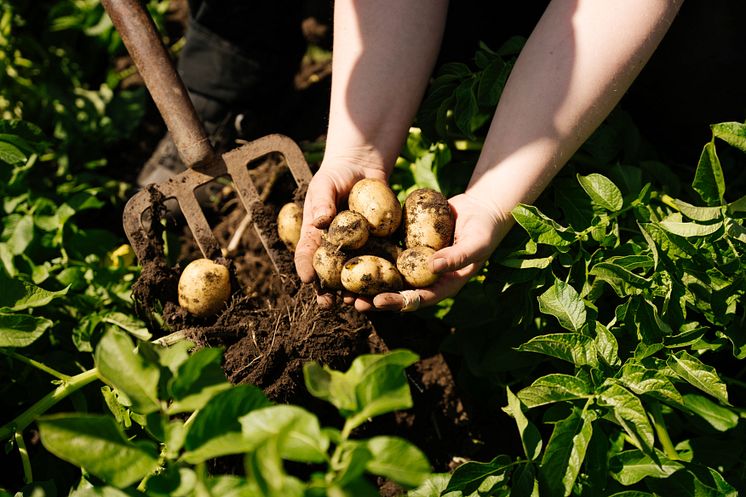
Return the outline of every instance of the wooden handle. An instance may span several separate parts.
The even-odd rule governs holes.
[[[150,16],[139,0],[102,0],[102,4],[112,20],[147,87],[169,130],[183,162],[190,168],[201,163],[211,163],[215,158],[215,153],[203,126],[189,98],[187,90],[179,76]]]

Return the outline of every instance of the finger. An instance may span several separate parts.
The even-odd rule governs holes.
[[[317,302],[318,306],[322,309],[328,309],[334,306],[335,300],[335,296],[330,293],[318,293],[317,296]]]
[[[337,189],[334,182],[330,176],[318,172],[309,185],[306,195],[306,201],[304,207],[304,224],[306,220],[306,213],[308,216],[308,222],[317,228],[324,228],[328,226],[336,214]]]
[[[310,283],[314,280],[316,275],[313,266],[313,257],[316,250],[319,246],[321,242],[321,231],[309,224],[303,224],[301,231],[301,235],[296,248],[294,259],[296,270],[300,278],[303,283]]]
[[[354,304],[355,309],[359,312],[368,312],[376,309],[371,299],[365,298],[360,297],[355,299]]]
[[[489,245],[489,238],[478,236],[471,236],[467,237],[461,237],[456,240],[453,245],[443,248],[431,256],[430,263],[430,267],[431,271],[437,274],[455,271],[465,268],[476,263],[480,263],[488,258],[491,252],[491,248]]]

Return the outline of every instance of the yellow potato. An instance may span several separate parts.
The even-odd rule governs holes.
[[[321,284],[322,288],[337,290],[343,289],[341,278],[341,274],[345,261],[349,258],[347,254],[343,252],[324,238],[314,254],[312,264]]]
[[[447,200],[441,193],[431,189],[419,189],[412,192],[405,201],[403,219],[405,238],[405,246],[409,248],[421,246],[427,246],[437,251],[452,244],[455,220]]]
[[[202,317],[215,314],[223,307],[230,296],[231,290],[229,270],[224,266],[205,258],[192,261],[184,268],[178,283],[178,297],[179,305],[192,315]]]
[[[351,292],[362,295],[371,296],[384,292],[397,291],[402,289],[403,285],[401,276],[394,265],[385,259],[369,255],[363,255],[352,258],[344,264],[341,274],[341,281],[344,288]]]
[[[363,179],[355,184],[350,192],[348,200],[349,209],[363,215],[370,224],[370,232],[373,236],[384,237],[389,236],[394,233],[400,224],[402,215],[401,205],[394,193],[384,181],[373,179]]]
[[[290,251],[295,251],[298,242],[300,237],[302,222],[302,211],[301,207],[294,203],[286,203],[281,209],[278,214],[277,223],[278,234],[280,238],[286,245]]]
[[[357,212],[348,210],[338,213],[330,224],[327,235],[327,240],[332,244],[345,249],[357,249],[362,247],[368,241],[369,233],[369,224],[364,216]]]
[[[436,252],[432,248],[423,246],[405,249],[397,260],[397,268],[406,282],[406,283],[415,288],[422,288],[430,286],[437,281],[439,275],[431,272],[429,263],[431,256]]]

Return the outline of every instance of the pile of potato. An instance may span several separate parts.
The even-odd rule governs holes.
[[[383,180],[365,179],[355,184],[349,194],[348,209],[340,211],[323,234],[322,241],[313,258],[313,266],[323,288],[331,290],[346,290],[359,295],[372,296],[383,292],[398,291],[404,288],[423,288],[431,285],[439,278],[429,270],[429,259],[436,251],[452,244],[454,219],[446,198],[440,193],[431,189],[417,189],[410,194],[402,207],[395,194]],[[278,215],[278,234],[290,250],[294,250],[300,235],[300,208],[294,204],[286,204]]]

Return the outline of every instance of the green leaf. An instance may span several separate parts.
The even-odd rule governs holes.
[[[595,322],[593,326],[596,333],[596,337],[594,341],[599,358],[600,357],[609,365],[618,365],[620,361],[618,354],[618,343],[613,333],[605,326],[599,322]]]
[[[727,218],[724,220],[725,231],[727,235],[730,239],[737,240],[742,243],[746,244],[746,228],[733,219]]]
[[[2,141],[0,138],[0,160],[10,165],[15,165],[20,164],[26,161],[27,157],[20,149],[13,144],[6,141]]]
[[[407,497],[440,497],[446,488],[450,479],[450,474],[433,474],[425,480],[417,489],[412,490],[407,493]]]
[[[575,333],[558,333],[552,334],[540,335],[519,346],[518,350],[522,352],[534,352],[558,358],[569,362],[579,366],[588,365],[594,367],[598,365],[597,353],[595,348],[595,344],[593,338]]]
[[[245,447],[244,443],[240,419],[247,414],[257,409],[272,405],[259,388],[249,385],[239,385],[217,394],[198,412],[190,425],[183,445],[187,451],[181,458],[188,463],[196,464],[218,456],[244,452]]]
[[[617,492],[608,497],[656,497],[655,495],[647,492],[632,490],[627,491]]]
[[[412,403],[409,387],[404,369],[418,360],[418,355],[406,350],[396,350],[385,354],[375,354],[363,355],[356,358],[348,371],[343,373],[322,366],[312,361],[304,365],[304,376],[307,388],[312,395],[330,402],[337,407],[342,415],[348,418],[347,428],[351,429],[361,424],[371,417],[393,411],[411,407]]]
[[[364,442],[345,440],[335,452],[339,451],[340,456],[334,460],[330,469],[334,471],[334,484],[343,487],[353,482],[361,477],[365,471],[367,463],[374,457]]]
[[[304,493],[303,485],[299,480],[286,474],[283,468],[279,448],[280,441],[275,438],[267,440],[252,453],[247,455],[245,464],[248,476],[259,488],[259,492],[254,492],[254,495],[260,495],[264,497],[302,497]]]
[[[721,219],[723,215],[723,210],[721,206],[713,207],[698,207],[677,199],[672,199],[671,201],[680,212],[687,217],[693,220],[703,222],[709,222]]]
[[[131,334],[133,336],[141,340],[147,341],[151,339],[152,335],[148,330],[143,321],[132,316],[120,312],[110,311],[103,314],[101,318],[103,322],[109,323],[115,325]]]
[[[242,442],[246,448],[255,448],[270,440],[276,440],[279,452],[281,457],[289,460],[301,462],[326,462],[326,452],[329,446],[329,440],[322,432],[317,418],[311,413],[299,407],[290,405],[277,405],[254,410],[240,418],[243,433]]]
[[[635,449],[624,451],[613,457],[610,463],[611,476],[625,486],[632,485],[647,477],[658,478],[666,478],[684,467],[681,463],[669,459],[663,454],[657,451],[657,462],[653,460],[639,450]]]
[[[571,331],[578,332],[582,328],[586,321],[586,311],[583,301],[573,287],[558,279],[555,279],[553,286],[538,297],[539,308],[543,313],[552,315],[557,318],[561,326]]]
[[[667,365],[680,377],[695,387],[712,396],[724,403],[728,405],[728,397],[727,388],[724,382],[719,377],[715,368],[704,364],[697,358],[693,356],[684,350],[670,356],[667,361]]]
[[[195,411],[203,407],[213,396],[221,391],[231,388],[231,384],[226,379],[221,366],[222,356],[222,350],[215,348],[204,348],[192,354],[187,361],[180,366],[177,374],[170,383],[169,388],[174,400],[168,410],[170,414]]]
[[[725,182],[723,172],[716,150],[714,142],[709,142],[704,147],[700,157],[692,187],[700,196],[707,205],[720,205],[724,204]]]
[[[539,471],[541,484],[549,496],[569,496],[575,483],[586,454],[593,430],[592,423],[596,416],[590,411],[580,411],[575,408],[570,416],[556,424],[546,448]]]
[[[496,58],[482,71],[477,92],[478,104],[484,107],[492,107],[496,105],[499,99],[505,84],[510,69],[510,65],[505,63],[501,58]]]
[[[746,153],[746,124],[735,122],[725,122],[711,125],[713,136],[721,139],[730,145]]]
[[[517,396],[529,409],[540,406],[557,402],[588,398],[593,394],[591,385],[584,380],[575,376],[555,373],[543,376],[534,381],[531,385],[518,392]]]
[[[140,480],[158,467],[158,453],[155,445],[147,441],[131,442],[126,438],[113,418],[107,416],[76,414],[62,414],[42,418],[38,421],[42,442],[45,448],[58,457],[84,469],[106,483],[119,487],[126,487]]]
[[[643,290],[649,288],[651,284],[650,280],[636,274],[621,265],[609,262],[600,262],[594,266],[588,273],[607,283],[619,297],[624,297],[629,295],[638,294]]]
[[[683,404],[691,411],[702,418],[714,428],[719,431],[726,431],[736,427],[739,420],[739,415],[727,408],[721,406],[715,403],[708,398],[697,394],[685,394],[683,397]]]
[[[382,476],[402,485],[413,487],[421,485],[430,474],[431,468],[426,456],[416,447],[409,442],[401,438],[386,436],[377,436],[368,440],[366,445],[373,457],[366,465],[367,471],[378,476]]]
[[[640,364],[632,362],[627,362],[622,369],[620,380],[626,387],[636,394],[640,395],[647,394],[664,401],[677,404],[682,405],[684,401],[681,395],[676,389],[672,382],[662,373],[659,370],[649,369]]]
[[[94,357],[98,375],[105,383],[117,389],[121,396],[124,404],[130,406],[136,413],[145,414],[160,410],[161,406],[158,396],[158,386],[160,375],[159,365],[151,362],[141,355],[135,352],[133,343],[129,336],[120,330],[110,329],[102,337],[96,349]]]
[[[0,347],[12,347],[19,348],[28,346],[40,337],[48,329],[52,327],[53,323],[50,319],[24,314],[12,314],[0,312]]]
[[[31,215],[20,216],[12,215],[5,218],[5,229],[3,235],[9,232],[9,236],[4,241],[11,254],[15,255],[19,255],[24,253],[30,244],[34,237],[34,221]]]
[[[0,308],[17,311],[44,306],[56,298],[66,295],[70,286],[58,291],[48,291],[29,282],[14,278],[9,278],[0,271],[0,284],[3,290],[0,294]]]
[[[501,454],[488,463],[472,462],[467,462],[458,467],[453,473],[447,486],[441,495],[446,495],[450,492],[459,491],[464,495],[469,496],[478,489],[482,481],[489,476],[498,476],[505,477],[507,471],[511,465],[511,459]]]
[[[678,471],[664,479],[650,479],[646,481],[650,489],[662,496],[679,496],[712,497],[738,497],[739,492],[731,485],[714,469],[710,467],[705,468],[697,465],[687,464],[685,470]]]
[[[456,126],[465,136],[470,137],[472,136],[471,124],[473,119],[478,111],[477,100],[475,94],[476,80],[466,79],[457,87],[454,93],[455,97],[455,102],[453,111],[453,115]]]
[[[707,236],[716,232],[723,226],[722,222],[707,225],[687,222],[661,221],[659,224],[663,229],[670,233],[687,238]]]
[[[617,186],[608,178],[598,173],[593,173],[586,176],[577,175],[577,179],[582,187],[591,199],[592,203],[607,210],[615,212],[621,210],[623,203],[623,197],[621,192]]]
[[[536,478],[536,471],[533,463],[527,463],[519,466],[514,472],[511,479],[510,497],[540,497],[540,489],[538,480]]]
[[[542,445],[541,435],[535,425],[529,421],[522,411],[521,402],[519,398],[507,387],[508,406],[504,410],[515,419],[525,454],[531,460],[536,460],[541,453]]]
[[[571,245],[575,240],[575,236],[566,228],[560,225],[542,213],[534,206],[520,204],[512,210],[512,214],[515,219],[526,231],[534,242],[545,244],[557,247],[565,247]]]
[[[653,446],[655,440],[654,433],[646,412],[639,398],[618,384],[613,384],[600,394],[600,400],[605,404],[612,407],[615,418],[625,431],[630,436],[631,442],[649,456],[654,457]]]

